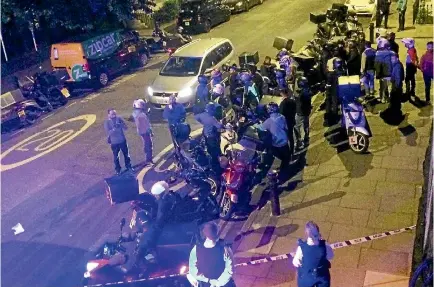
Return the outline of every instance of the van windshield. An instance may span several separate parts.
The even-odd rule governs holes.
[[[172,56],[167,62],[160,72],[160,75],[167,76],[186,76],[186,77],[190,76],[194,76],[198,74],[202,62],[202,58],[198,57],[180,57]]]

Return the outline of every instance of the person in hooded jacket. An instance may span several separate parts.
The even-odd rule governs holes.
[[[229,67],[229,88],[230,94],[231,96],[235,94],[235,90],[239,87],[241,86],[241,84],[239,78],[239,73],[236,64],[235,64]]]
[[[225,85],[221,82],[223,82],[223,76],[220,70],[216,69],[214,69],[211,73],[211,88],[212,88],[217,84],[221,84]]]
[[[390,50],[397,54],[399,54],[399,45],[396,43],[395,38],[396,36],[394,32],[389,32],[387,35],[387,39],[389,42]]]
[[[133,106],[134,110],[132,114],[136,125],[138,135],[141,137],[143,144],[143,148],[145,155],[145,164],[147,165],[153,163],[153,143],[152,139],[153,135],[151,126],[146,111],[146,104],[144,100],[140,99],[134,101]]]
[[[404,69],[402,64],[399,60],[399,54],[393,54],[391,58],[392,64],[391,87],[391,94],[390,109],[394,115],[399,116],[402,114],[401,109],[401,103],[403,91]]]
[[[395,53],[389,50],[389,44],[387,40],[381,40],[377,46],[378,49],[376,53],[375,60],[375,71],[376,77],[380,83],[379,96],[382,103],[386,103],[389,99],[389,95],[388,84],[389,83],[392,71],[392,67],[391,56]]]
[[[375,57],[376,53],[375,49],[372,48],[371,43],[372,42],[366,41],[365,44],[365,49],[362,54],[361,61],[361,71],[360,71],[363,76],[364,81],[365,93],[366,96],[373,96],[375,92],[374,86],[375,78]]]
[[[295,119],[295,127],[296,147],[299,149],[305,148],[309,142],[309,118],[312,108],[311,100],[312,94],[309,88],[308,82],[306,78],[302,77],[298,82],[298,87],[295,93],[296,112]]]
[[[296,105],[295,101],[293,97],[288,89],[280,89],[279,92],[280,95],[283,99],[280,104],[279,107],[279,111],[285,118],[287,125],[289,147],[291,156],[294,154],[295,143],[294,136],[295,119],[296,111]]]
[[[174,141],[175,139],[179,145],[180,141],[184,140],[188,135],[181,134],[184,132],[187,133],[187,130],[181,130],[182,125],[185,121],[186,117],[186,112],[185,107],[181,104],[176,102],[176,96],[170,96],[169,101],[169,105],[166,106],[163,112],[163,118],[168,121],[170,131],[176,135],[176,138],[173,138]]]
[[[261,99],[263,95],[263,90],[264,82],[262,76],[257,70],[257,69],[256,65],[252,64],[249,64],[248,66],[250,74],[252,75],[252,80],[257,88],[259,95],[259,99]]]
[[[433,41],[431,41],[427,43],[427,50],[425,54],[421,57],[420,64],[420,68],[423,74],[424,83],[425,85],[425,96],[426,102],[429,106],[431,103],[430,97],[431,91],[431,85],[433,77]]]
[[[257,106],[258,106],[260,101],[259,92],[254,82],[253,81],[251,74],[246,72],[242,72],[240,76],[240,79],[244,86],[244,90],[243,101],[242,106],[246,107],[250,107],[252,110],[256,110]]]
[[[360,75],[361,65],[361,56],[359,52],[355,43],[350,41],[349,46],[349,52],[347,62],[347,66],[348,74],[349,76],[356,75]]]
[[[196,102],[193,108],[193,110],[194,114],[198,114],[203,112],[205,109],[206,104],[210,101],[210,94],[208,86],[208,80],[206,76],[204,75],[200,75],[199,74],[198,79],[199,84],[196,91]]]
[[[415,78],[419,62],[416,49],[415,48],[415,43],[414,39],[410,38],[406,38],[402,40],[402,41],[407,49],[406,65],[405,78],[406,91],[407,95],[414,96],[415,96],[415,87],[416,83]]]

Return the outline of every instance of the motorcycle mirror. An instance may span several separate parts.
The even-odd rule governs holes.
[[[122,230],[126,223],[126,222],[125,218],[122,218],[121,221],[120,226],[121,230]]]

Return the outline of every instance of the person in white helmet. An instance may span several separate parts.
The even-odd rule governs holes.
[[[134,109],[132,115],[135,121],[136,126],[138,135],[141,137],[143,144],[143,148],[145,155],[145,165],[153,164],[153,143],[152,139],[153,135],[151,125],[146,112],[146,105],[145,101],[141,99],[134,100],[133,107]]]
[[[152,186],[151,190],[151,194],[156,198],[157,208],[155,224],[156,229],[161,230],[168,221],[172,218],[175,205],[178,200],[178,195],[170,190],[168,183],[164,181],[158,181]]]
[[[180,43],[185,44],[189,42],[189,40],[185,37],[183,35],[183,30],[184,30],[182,26],[179,26],[177,30],[177,33],[173,34],[182,42]]]

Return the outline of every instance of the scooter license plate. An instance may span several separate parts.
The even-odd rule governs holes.
[[[70,94],[68,90],[69,89],[64,88],[61,90],[61,92],[64,96],[68,98],[69,96],[70,98]]]
[[[129,46],[128,48],[128,52],[131,53],[136,51],[136,47],[134,46]]]
[[[357,136],[350,136],[349,139],[349,143],[352,144],[357,144]]]
[[[25,112],[26,111],[22,110],[18,112],[18,115],[21,119],[21,117],[25,117]]]
[[[186,26],[190,26],[190,22],[184,22],[185,27]]]
[[[162,45],[163,43],[163,47],[166,47],[167,46],[167,42],[165,41],[163,41]]]

